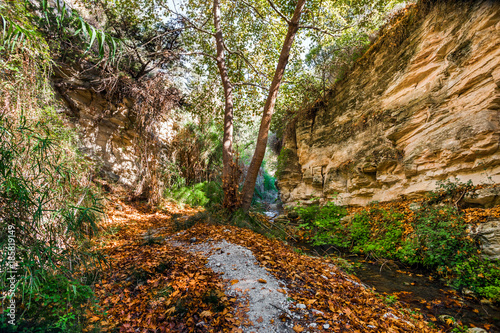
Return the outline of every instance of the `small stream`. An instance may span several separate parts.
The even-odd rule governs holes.
[[[448,326],[442,321],[443,315],[453,317],[456,322],[469,327],[480,327],[491,333],[500,333],[500,308],[484,300],[480,301],[470,296],[466,296],[447,286],[436,278],[428,271],[404,268],[394,262],[388,260],[370,261],[356,255],[323,250],[319,248],[313,248],[308,244],[295,244],[294,246],[314,255],[334,255],[347,260],[352,266],[352,273],[356,276],[365,284],[375,289],[378,293],[386,296],[389,302],[397,297],[397,300],[405,306],[420,312],[426,320],[447,331],[451,331],[454,326]],[[272,219],[283,212],[276,209],[272,209],[264,213],[268,218]]]
[[[453,326],[447,326],[439,317],[444,315],[453,317],[461,325],[473,326],[485,329],[489,332],[500,333],[500,308],[496,307],[485,300],[480,301],[470,296],[466,296],[447,286],[425,271],[398,267],[396,263],[388,260],[370,261],[355,255],[334,253],[328,250],[327,253],[343,257],[352,264],[353,275],[357,276],[363,283],[375,289],[379,294],[386,295],[389,302],[396,297],[400,303],[421,313],[427,321],[432,322],[437,326],[446,330],[451,330]],[[324,251],[306,246],[307,252],[323,255]]]

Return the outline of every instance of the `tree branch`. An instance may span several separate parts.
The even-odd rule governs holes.
[[[243,0],[232,0],[233,2],[237,4],[240,3],[240,2],[254,10],[257,15],[258,16],[263,20],[265,20],[265,18],[259,11],[256,7],[248,3],[247,1]]]
[[[217,61],[217,57],[213,55],[203,52],[187,52],[185,53],[178,53],[178,55],[188,55],[186,56],[195,55],[200,55],[208,57],[216,61]]]
[[[188,26],[196,30],[209,35],[213,37],[215,37],[215,34],[202,28],[203,27],[208,23],[209,19],[206,20],[201,27],[200,27],[195,24],[188,18],[183,15],[176,12],[167,7],[165,9],[169,12],[179,17],[184,21],[182,22],[186,22]]]
[[[248,66],[256,73],[266,79],[267,79],[266,75],[260,71],[246,58],[241,50],[234,51],[229,49],[225,43],[223,43],[223,46],[226,51],[230,54],[234,54],[238,56],[243,59]]]
[[[310,29],[318,31],[328,35],[332,37],[338,37],[341,35],[339,34],[333,34],[335,33],[326,29],[323,29],[319,27],[315,26],[309,26],[299,25],[299,28],[302,29]],[[347,27],[343,29],[340,29],[340,31],[343,31],[351,27]]]
[[[246,82],[240,82],[238,83],[233,83],[233,86],[251,86],[259,88],[265,91],[269,91],[269,89],[268,88],[258,84]]]
[[[289,24],[291,23],[289,19],[283,14],[279,11],[279,10],[271,0],[267,0],[268,2],[271,6],[274,11],[284,20]]]
[[[161,38],[169,34],[171,34],[180,31],[184,30],[186,28],[181,28],[177,29],[171,30],[156,36],[150,39],[150,40],[145,43],[141,45],[143,47],[151,43],[155,40],[159,38]]]

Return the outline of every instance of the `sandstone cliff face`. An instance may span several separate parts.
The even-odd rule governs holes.
[[[328,98],[297,117],[292,129],[285,137],[284,153],[288,160],[279,180],[283,203],[333,200],[349,205],[364,205],[372,201],[387,201],[404,197],[413,198],[435,189],[437,181],[457,177],[463,181],[471,180],[475,183],[500,183],[500,3],[493,1],[437,2],[428,12],[418,18],[398,47],[389,47],[395,36],[388,33],[380,37],[346,78],[336,84]]]
[[[53,83],[63,101],[68,107],[65,112],[81,135],[80,147],[83,152],[97,163],[102,176],[110,180],[132,187],[137,187],[143,174],[140,151],[137,140],[139,136],[137,116],[133,110],[133,101],[129,98],[111,101],[102,93],[96,91],[93,82],[98,81],[98,74],[81,70],[63,64],[56,68],[56,74],[53,79]],[[166,144],[171,141],[173,133],[173,120],[165,120],[157,125],[154,132],[161,144]]]

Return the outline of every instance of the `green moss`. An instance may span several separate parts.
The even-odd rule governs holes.
[[[289,161],[292,157],[294,153],[291,149],[283,148],[278,156],[277,161],[277,166],[276,168],[275,177],[279,179],[283,174],[285,170],[289,163]]]

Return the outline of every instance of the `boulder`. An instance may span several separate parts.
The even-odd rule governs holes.
[[[500,260],[500,220],[496,219],[491,219],[484,223],[479,224],[475,232],[480,241],[483,256],[489,259],[496,260]]]

